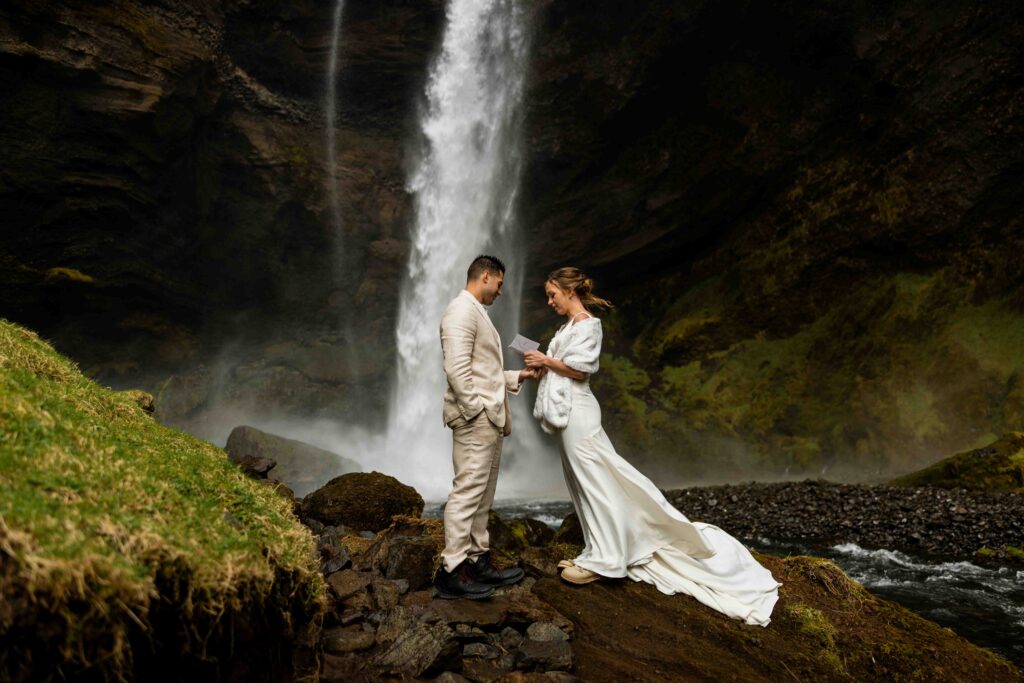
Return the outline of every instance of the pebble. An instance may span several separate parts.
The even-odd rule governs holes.
[[[864,547],[874,547],[956,559],[974,559],[976,551],[984,547],[996,549],[1005,546],[1024,547],[1024,494],[979,492],[967,490],[835,483],[818,480],[807,480],[802,482],[750,483],[666,491],[666,498],[691,520],[711,523],[740,538],[799,539],[830,544],[852,542]]]

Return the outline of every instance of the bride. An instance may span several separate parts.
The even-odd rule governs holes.
[[[532,351],[525,353],[526,365],[542,372],[534,413],[545,431],[557,435],[565,480],[584,534],[585,546],[579,557],[561,562],[563,580],[581,585],[605,577],[627,577],[652,584],[665,594],[684,593],[725,614],[752,624],[767,626],[781,584],[735,539],[714,525],[691,521],[673,507],[651,481],[618,455],[602,427],[600,407],[589,386],[589,376],[597,371],[602,339],[601,322],[587,308],[611,308],[609,302],[592,294],[593,281],[576,268],[567,267],[551,272],[544,286],[549,306],[568,319],[551,340],[547,353]]]

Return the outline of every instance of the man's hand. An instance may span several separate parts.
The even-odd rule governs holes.
[[[541,371],[537,368],[525,368],[520,371],[519,378],[519,382],[521,383],[528,379],[538,379],[541,375]]]

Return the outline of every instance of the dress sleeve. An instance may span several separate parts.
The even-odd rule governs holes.
[[[569,368],[589,374],[595,373],[599,368],[599,360],[603,336],[601,321],[593,317],[593,322],[587,321],[577,324],[572,337],[568,342],[561,360]]]

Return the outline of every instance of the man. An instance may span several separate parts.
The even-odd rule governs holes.
[[[444,423],[453,430],[453,488],[444,510],[445,546],[435,582],[439,597],[480,599],[489,597],[497,586],[508,585],[521,580],[524,574],[520,568],[498,569],[491,558],[487,525],[490,508],[493,502],[503,440],[511,431],[511,417],[507,393],[517,394],[524,380],[538,377],[537,370],[504,371],[500,338],[484,307],[492,304],[500,296],[506,267],[497,257],[481,255],[468,268],[466,288],[448,305],[441,322],[440,333],[448,385],[444,399]]]

